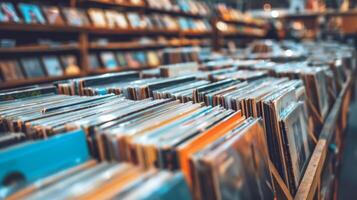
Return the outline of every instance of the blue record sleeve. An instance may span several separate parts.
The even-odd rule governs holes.
[[[24,58],[22,59],[21,60],[21,64],[23,68],[26,75],[26,77],[30,78],[34,78],[43,77],[45,76],[45,74],[42,67],[40,62],[39,59],[35,58]]]
[[[154,190],[145,198],[142,200],[164,200],[168,199],[173,200],[190,200],[192,199],[190,191],[183,175],[182,172],[176,172],[171,178],[162,184],[162,186],[157,188]]]
[[[140,52],[137,52],[134,54],[135,60],[139,61],[142,65],[146,65],[147,63],[147,57],[145,52],[141,51],[138,51]]]
[[[188,20],[186,18],[182,17],[179,18],[179,23],[182,30],[188,30],[189,28]]]
[[[25,23],[31,24],[34,23],[42,24],[46,24],[46,21],[43,15],[39,6],[38,5],[22,3],[19,3],[18,5],[19,9],[23,16]]]
[[[103,52],[103,54],[102,52],[100,56],[102,61],[102,62],[107,69],[113,69],[118,67],[118,65],[113,52]]]
[[[45,67],[46,71],[49,76],[62,76],[63,74],[63,70],[60,63],[59,59],[55,56],[44,56],[42,60]]]
[[[12,3],[4,2],[2,3],[0,3],[0,22],[14,22],[18,23],[22,21],[20,19],[16,12],[16,10]]]

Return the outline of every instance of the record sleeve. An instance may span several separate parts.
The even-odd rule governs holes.
[[[113,28],[115,28],[116,27],[125,29],[129,27],[128,22],[124,14],[125,13],[119,13],[118,11],[112,10],[106,10],[105,12],[105,16],[107,21],[108,27]]]
[[[0,4],[0,22],[14,22],[18,23],[22,21],[21,20],[17,14],[16,10],[12,3],[7,2],[3,2],[1,3]]]
[[[54,6],[43,6],[42,9],[46,18],[48,23],[52,25],[64,25],[64,21],[63,19],[59,8]]]
[[[44,77],[45,75],[45,73],[41,64],[40,60],[36,58],[22,58],[20,61],[25,73],[27,78],[33,78]]]
[[[116,62],[115,56],[113,52],[102,52],[100,55],[101,60],[105,68],[106,67],[108,69],[114,69],[118,67],[117,60]]]
[[[141,22],[141,18],[139,14],[138,13],[130,12],[132,13],[127,13],[127,16],[130,23],[131,27],[135,29],[136,28],[143,28],[144,24]]]
[[[98,9],[92,8],[88,10],[88,13],[91,20],[94,26],[99,27],[106,27],[107,25],[106,19],[104,13],[104,11],[100,9]]]
[[[101,67],[98,57],[96,53],[90,53],[89,56],[89,64],[91,69],[97,69]]]
[[[138,51],[134,53],[134,57],[136,61],[137,60],[141,65],[142,66],[148,65],[147,64],[147,56],[144,51]]]
[[[90,25],[90,24],[85,12],[82,10],[81,10],[74,8],[63,8],[62,10],[63,12],[68,25],[73,26],[86,26]]]
[[[127,67],[128,65],[126,58],[125,53],[121,52],[117,52],[116,54],[116,58],[118,62],[119,66],[123,67]]]
[[[62,55],[64,56],[60,56],[60,58],[62,65],[64,69],[68,68],[71,65],[77,65],[78,63],[77,64],[77,59],[75,55]]]
[[[200,154],[196,154],[196,159],[198,159],[196,166],[202,171],[197,174],[201,188],[202,199],[273,199],[274,195],[271,185],[271,177],[268,164],[267,155],[268,154],[264,134],[264,130],[259,119],[248,118],[246,122],[240,128],[238,127],[233,130],[226,139],[211,145],[204,151]]]
[[[128,67],[133,68],[138,68],[140,67],[140,63],[136,60],[134,59],[133,54],[132,52],[128,52],[126,53],[125,54],[125,58],[128,65]]]
[[[25,23],[32,24],[32,23],[39,24],[46,24],[46,21],[43,15],[39,6],[34,4],[20,3],[18,5],[20,12],[21,12]]]
[[[283,144],[284,150],[290,152],[286,154],[289,174],[292,179],[289,184],[290,184],[290,189],[293,195],[295,194],[302,178],[311,156],[313,150],[312,141],[309,137],[308,130],[308,126],[306,116],[304,113],[304,108],[303,103],[298,103],[291,108],[281,120],[280,124],[282,131],[282,135],[284,139],[285,143]]]
[[[19,80],[24,78],[21,68],[16,60],[2,60],[4,61],[0,61],[0,70],[2,77],[4,81],[12,81]]]
[[[148,51],[147,53],[148,65],[151,67],[155,67],[160,65],[160,61],[159,56],[156,52],[152,51]]]
[[[73,75],[80,74],[80,69],[78,65],[77,59],[75,55],[63,55],[59,57],[66,75]]]
[[[47,75],[52,76],[62,76],[63,74],[63,70],[60,62],[58,58],[59,57],[53,56],[44,56],[42,59],[42,61],[45,67],[47,74]]]

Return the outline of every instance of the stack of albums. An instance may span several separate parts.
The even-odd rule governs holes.
[[[317,63],[299,62],[294,62],[285,64],[271,63],[266,64],[262,63],[253,65],[246,68],[257,70],[263,70],[263,72],[267,72],[272,75],[278,77],[287,77],[291,79],[299,79],[303,81],[306,89],[306,101],[308,109],[311,114],[311,119],[314,126],[313,131],[317,138],[327,115],[336,98],[343,87],[349,73],[350,73],[346,66],[342,64],[341,60],[336,60],[332,64],[328,65],[327,64],[314,66]]]
[[[103,165],[107,162],[128,162],[147,170],[157,169],[173,171],[172,177],[181,176],[191,193],[193,199],[268,199],[279,198],[282,182],[293,196],[296,194],[319,136],[320,130],[340,90],[345,84],[352,66],[347,65],[352,61],[348,58],[339,59],[340,54],[326,61],[312,57],[303,62],[276,63],[267,61],[249,60],[218,62],[222,67],[215,68],[212,64],[201,66],[211,68],[198,74],[163,78],[159,77],[142,79],[139,72],[116,73],[57,82],[58,95],[53,88],[32,88],[22,91],[9,91],[0,95],[0,114],[1,130],[11,132],[24,132],[26,139],[44,139],[75,130],[84,130],[91,155]],[[102,195],[100,188],[107,187],[106,183],[94,184],[95,194]],[[67,197],[88,197],[79,191],[78,195],[63,193]],[[131,191],[131,197],[144,197],[142,193]],[[183,200],[189,196],[176,196]],[[76,180],[70,180],[79,184],[84,182]],[[119,191],[127,191],[124,185]],[[181,193],[190,194],[184,188]],[[183,174],[176,176],[178,170]]]
[[[158,168],[174,170],[181,170],[196,199],[230,198],[271,199],[275,193],[268,162],[270,158],[292,192],[296,191],[313,149],[313,144],[307,122],[304,87],[302,81],[272,78],[253,79],[249,81],[230,79],[212,83],[205,80],[198,80],[193,77],[177,77],[160,80],[151,85],[147,84],[136,86],[136,97],[131,100],[122,95],[108,94],[96,96],[72,96],[49,93],[1,102],[0,116],[3,130],[24,132],[29,139],[45,138],[71,131],[81,129],[85,131],[91,155],[101,161],[107,160],[111,161],[130,162],[145,168]],[[237,186],[234,182],[242,178],[242,185]],[[147,98],[150,91],[156,99]],[[179,91],[183,99],[177,98]]]
[[[186,199],[192,199],[190,192],[183,175],[179,172],[162,171],[154,169],[146,170],[127,163],[112,163],[106,162],[98,163],[92,159],[86,162],[70,169],[48,177],[27,186],[23,189],[10,195],[7,199],[11,200],[18,199],[26,199],[30,200],[41,199],[51,199],[55,197],[57,199],[135,199],[171,199],[175,200]]]
[[[46,94],[26,98],[2,102],[1,107],[2,128],[8,130],[23,131],[28,138],[44,138],[63,133],[80,128],[85,130],[89,146],[93,157],[103,160],[129,161],[145,168],[153,167],[174,170],[181,169],[189,186],[193,189],[193,194],[201,199],[205,199],[207,189],[215,193],[213,198],[226,196],[254,198],[256,197],[265,198],[274,196],[270,186],[271,179],[267,160],[268,149],[265,141],[263,124],[261,119],[245,118],[240,111],[226,110],[219,106],[213,107],[201,104],[183,103],[169,99],[132,101],[116,95],[108,95],[88,97]],[[216,174],[223,163],[227,171],[222,174]],[[238,186],[233,183],[237,178],[245,180]],[[222,162],[208,162],[209,160],[216,161],[218,157]],[[208,184],[205,178],[209,178],[213,185]],[[225,152],[226,156],[221,158],[222,152]],[[250,151],[246,151],[249,146]]]

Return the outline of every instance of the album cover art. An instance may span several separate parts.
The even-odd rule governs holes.
[[[128,65],[126,58],[124,53],[120,52],[118,52],[117,51],[116,56],[119,66],[123,67],[127,67]]]
[[[63,67],[66,75],[75,75],[80,74],[80,69],[78,65],[77,57],[74,55],[64,55],[60,57],[60,60]]]
[[[12,81],[19,80],[24,78],[21,68],[16,60],[1,60],[0,63],[0,73],[4,81]]]
[[[73,26],[88,26],[89,24],[89,22],[85,12],[81,10],[74,8],[64,8],[63,11],[65,17],[67,21],[67,24]]]
[[[113,69],[118,67],[118,65],[113,52],[102,52],[100,55],[102,63],[103,63],[104,67],[106,67],[108,69]]]
[[[104,13],[104,11],[100,9],[96,9],[92,8],[88,10],[88,13],[91,20],[94,26],[99,27],[106,27],[107,25]]]
[[[101,67],[99,66],[101,66],[99,61],[98,58],[97,54],[93,53],[92,52],[89,56],[89,64],[91,69],[96,69]]]
[[[46,24],[46,21],[43,15],[39,6],[34,4],[20,3],[18,5],[20,12],[21,12],[25,23],[32,24]]]
[[[292,175],[292,180],[290,180],[290,189],[293,194],[296,192],[308,163],[313,150],[311,137],[309,137],[307,120],[304,111],[303,103],[297,103],[281,120],[280,125],[285,143],[283,144],[284,150],[290,152],[286,156],[287,161],[288,165],[288,171],[291,177]]]
[[[124,28],[122,29],[128,28],[128,22],[124,14],[114,10],[106,10],[105,13],[105,15],[107,22],[108,27],[113,28],[117,27],[120,28]]]
[[[21,64],[23,68],[26,75],[26,77],[31,78],[45,77],[45,73],[41,64],[40,60],[36,58],[25,58],[21,59]]]
[[[134,58],[133,53],[129,52],[128,52],[126,53],[125,54],[125,58],[128,65],[128,67],[133,68],[138,68],[140,67],[140,63],[136,60]]]
[[[43,63],[45,67],[46,71],[49,76],[62,76],[63,74],[63,70],[60,62],[58,58],[59,57],[53,56],[46,56],[42,58]]]
[[[141,18],[139,14],[137,13],[135,13],[131,12],[133,13],[128,13],[127,16],[129,21],[132,28],[143,28],[143,23],[141,22]]]
[[[58,25],[64,25],[64,21],[61,15],[60,9],[58,7],[52,6],[43,6],[43,11],[46,17],[47,21],[49,24]]]
[[[5,2],[1,2],[3,3],[0,3],[0,22],[15,22],[17,23],[22,22],[17,14],[16,10],[12,3]]]

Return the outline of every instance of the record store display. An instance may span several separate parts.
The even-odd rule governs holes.
[[[224,200],[240,199],[245,200],[336,199],[342,184],[339,179],[350,104],[355,96],[356,52],[350,40],[355,33],[338,32],[333,26],[347,28],[342,18],[355,16],[352,10],[340,16],[341,11],[323,10],[317,12],[312,10],[307,17],[304,8],[292,16],[293,10],[279,12],[274,2],[266,2],[258,8],[265,12],[250,12],[256,4],[239,2],[233,7],[232,3],[196,0],[92,0],[58,1],[0,1],[0,199],[8,200],[67,199]],[[311,20],[309,26],[302,23],[305,18]],[[323,19],[326,26],[317,26]],[[308,37],[300,38],[302,30]]]

